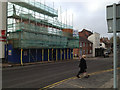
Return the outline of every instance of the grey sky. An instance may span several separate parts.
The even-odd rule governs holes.
[[[60,11],[60,6],[61,6],[61,17],[60,14],[60,13],[59,11],[59,15],[58,19],[61,20],[61,18],[62,15],[62,22],[66,23],[66,19],[65,21],[66,15],[66,9],[67,11],[67,24],[68,24],[72,25],[72,12],[73,14],[73,24],[75,30],[79,30],[80,31],[84,28],[90,30],[94,32],[96,32],[100,33],[101,37],[108,37],[106,36],[111,37],[112,34],[108,34],[106,18],[106,6],[109,5],[113,4],[114,3],[118,3],[119,0],[45,0],[45,2],[46,4],[51,6],[52,8],[53,4],[52,2],[54,2],[54,7]],[[44,0],[41,0],[42,3],[44,3]]]

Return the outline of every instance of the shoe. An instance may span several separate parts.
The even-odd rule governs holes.
[[[77,76],[79,78],[80,78],[78,74]]]
[[[83,78],[89,78],[90,75],[88,75]]]

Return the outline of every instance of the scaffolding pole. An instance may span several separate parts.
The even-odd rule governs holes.
[[[64,61],[65,59],[65,48],[64,50]]]
[[[68,54],[69,56],[68,52],[68,48],[67,51],[67,59],[69,59],[68,56],[69,58]]]
[[[37,48],[36,50],[36,62],[37,60]]]
[[[29,64],[30,62],[30,48],[29,50]]]
[[[42,49],[42,61],[44,61],[44,49]]]
[[[71,48],[70,50],[70,60],[71,58]]]
[[[60,49],[61,53],[61,61],[62,59],[62,49]]]
[[[57,60],[57,56],[58,58],[57,52],[57,48],[56,51],[56,62]]]
[[[52,61],[53,59],[53,48],[52,50]]]
[[[48,62],[49,60],[49,48],[48,50]]]
[[[23,49],[21,49],[21,64],[23,67],[23,59],[22,61],[23,58],[22,57],[23,53],[22,55]]]

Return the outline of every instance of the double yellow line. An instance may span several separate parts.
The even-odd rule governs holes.
[[[46,88],[52,88],[56,86],[57,85],[61,84],[66,81],[72,79],[76,79],[78,77],[70,77],[72,78],[65,79],[63,80],[52,84],[44,87],[38,90],[48,89]],[[107,72],[113,71],[113,69],[107,69],[109,70],[105,70],[97,72],[89,73],[89,75],[94,75]],[[120,69],[120,67],[116,68],[119,69]]]

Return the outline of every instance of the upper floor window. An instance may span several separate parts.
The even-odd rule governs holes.
[[[85,47],[85,43],[83,41],[83,47]]]
[[[82,47],[82,42],[80,42],[80,47]]]
[[[92,53],[92,50],[90,50],[90,53]]]
[[[88,47],[88,43],[86,43],[86,47]]]
[[[90,45],[89,43],[90,47],[92,46],[91,42]]]

